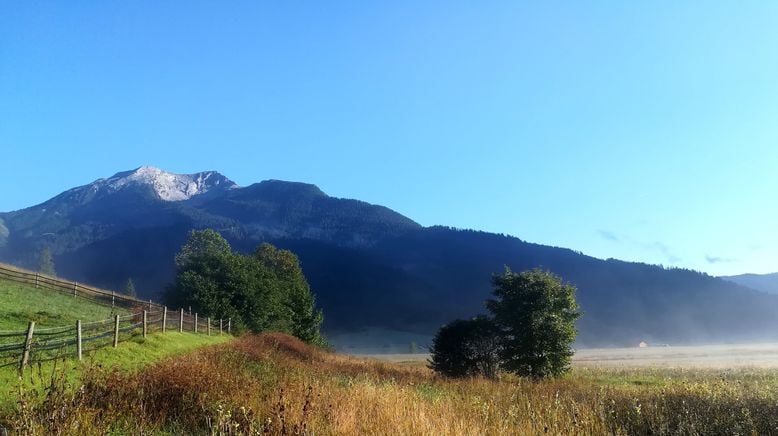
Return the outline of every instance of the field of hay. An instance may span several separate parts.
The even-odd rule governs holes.
[[[778,343],[755,343],[748,344],[711,345],[701,346],[670,346],[648,347],[585,349],[577,350],[573,358],[573,366],[577,368],[667,368],[690,369],[773,368],[778,369]],[[429,358],[428,354],[401,354],[362,354],[358,356],[390,362],[410,364],[423,364]]]
[[[530,381],[508,376],[496,381],[480,379],[450,380],[434,376],[420,361],[397,363],[348,356],[315,349],[283,334],[247,335],[236,340],[161,361],[142,370],[132,373],[95,368],[79,385],[53,389],[46,402],[26,401],[22,392],[22,407],[2,418],[5,425],[26,433],[43,434],[423,434],[427,435],[582,434],[775,434],[778,430],[778,372],[771,368],[735,368],[601,367],[577,365],[571,374],[558,380]]]
[[[778,343],[764,343],[760,344],[743,344],[667,347],[596,349],[577,350],[574,361],[576,366],[597,367],[657,367],[680,368],[706,368],[717,369],[758,367],[767,368],[778,368]]]

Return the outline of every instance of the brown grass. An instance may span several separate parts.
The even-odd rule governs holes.
[[[131,374],[94,369],[80,387],[62,390],[55,381],[45,404],[34,404],[23,399],[10,424],[22,432],[41,434],[167,433],[180,434],[428,434],[432,435],[535,434],[778,434],[778,399],[774,372],[752,372],[740,377],[695,372],[691,378],[671,373],[656,373],[647,378],[637,373],[608,373],[586,372],[556,380],[536,382],[507,377],[500,381],[478,379],[448,380],[436,377],[422,366],[405,366],[327,353],[283,334],[252,335],[159,363],[140,373]]]

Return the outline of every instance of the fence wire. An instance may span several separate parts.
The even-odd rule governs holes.
[[[146,332],[159,331],[175,331],[196,332],[200,334],[229,334],[229,323],[225,319],[221,331],[219,321],[211,319],[209,324],[208,319],[186,311],[166,311],[164,306],[148,301],[143,301],[114,292],[102,290],[15,268],[0,265],[0,278],[33,286],[37,288],[69,295],[110,307],[128,309],[134,313],[118,315],[118,326],[116,315],[106,319],[81,323],[80,336],[76,324],[19,330],[0,330],[0,368],[26,365],[55,360],[64,356],[77,354],[76,350],[80,339],[82,351],[86,353],[127,341],[143,334],[144,323],[143,318],[145,312],[146,323],[145,328]]]
[[[145,307],[151,310],[161,311],[162,307],[160,304],[149,301],[145,301],[118,293],[114,291],[109,291],[95,288],[72,282],[65,281],[60,279],[4,265],[0,265],[0,278],[35,286],[39,288],[50,290],[92,301],[99,304],[108,306],[130,308]]]

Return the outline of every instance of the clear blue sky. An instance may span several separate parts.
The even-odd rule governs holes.
[[[693,268],[716,274],[778,271],[778,3],[761,1],[715,2],[405,2],[253,1],[249,2],[107,1],[50,2],[6,1],[0,5],[0,210],[8,211],[36,204],[70,187],[148,163],[177,173],[216,169],[243,185],[270,178],[312,182],[330,194],[384,204],[426,225],[443,224],[512,234],[530,241],[573,248],[591,255]]]

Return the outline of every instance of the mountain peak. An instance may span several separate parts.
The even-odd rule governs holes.
[[[145,185],[151,187],[162,201],[183,201],[217,188],[222,189],[230,189],[239,187],[234,182],[216,171],[209,171],[190,174],[176,174],[151,166],[143,166],[133,170],[118,173],[107,179],[101,179],[94,184],[112,191],[117,191],[128,186],[139,185]]]
[[[307,195],[317,197],[326,197],[327,195],[316,185],[308,183],[287,181],[274,179],[267,179],[255,185],[255,186],[265,192],[286,196],[287,195]]]

